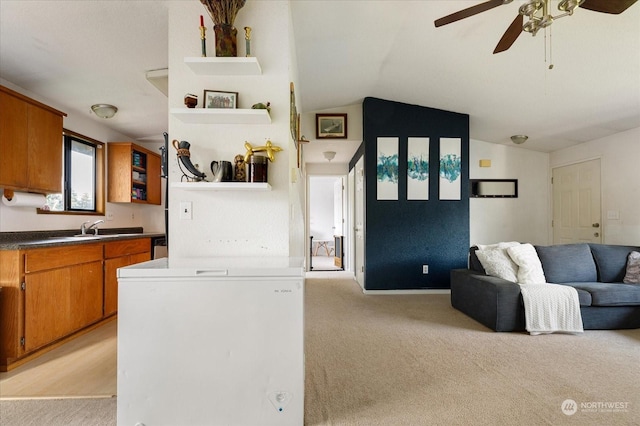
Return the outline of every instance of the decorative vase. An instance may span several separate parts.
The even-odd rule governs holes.
[[[215,44],[215,49],[216,57],[233,57],[237,56],[237,30],[234,26],[227,24],[214,24]]]

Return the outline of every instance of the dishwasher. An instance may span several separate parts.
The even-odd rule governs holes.
[[[227,258],[220,257],[177,260],[162,258],[118,269],[119,295],[118,329],[117,420],[121,425],[302,425],[304,417],[304,273],[302,258]]]

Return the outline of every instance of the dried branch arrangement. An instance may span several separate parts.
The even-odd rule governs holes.
[[[247,0],[200,0],[207,10],[212,19],[215,24],[224,24],[233,25],[235,19],[238,12],[245,4]]]

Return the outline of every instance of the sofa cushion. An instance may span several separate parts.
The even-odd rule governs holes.
[[[535,246],[537,253],[542,265],[547,282],[552,283],[581,282],[593,282],[597,281],[597,275],[596,266],[588,244],[585,243],[581,244],[570,244],[547,246]]]
[[[628,258],[625,276],[623,280],[624,283],[629,283],[640,284],[640,252],[636,251],[632,251],[628,256]]]
[[[592,283],[582,282],[570,283],[575,288],[579,290],[585,290],[591,294],[591,306],[640,306],[640,286],[634,284],[612,283],[590,282]]]
[[[570,286],[575,288],[578,294],[579,302],[580,306],[591,306],[592,304],[592,297],[590,292],[586,290],[576,287],[576,285],[579,285],[583,283],[579,283],[567,282],[568,283],[563,283],[560,285],[565,285]]]
[[[514,262],[518,265],[517,282],[521,284],[537,284],[546,282],[545,276],[539,259],[535,249],[532,245],[527,243],[507,248],[507,252]]]
[[[640,251],[640,247],[616,245],[598,244],[593,243],[589,244],[598,269],[598,281],[610,283],[622,283],[625,275],[628,255],[632,251]]]

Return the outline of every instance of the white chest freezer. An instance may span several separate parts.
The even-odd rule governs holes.
[[[172,262],[169,269],[167,258],[159,259],[119,269],[117,413],[118,425],[302,425],[304,417],[304,273],[302,259],[264,257],[259,259],[249,258],[203,258]]]

